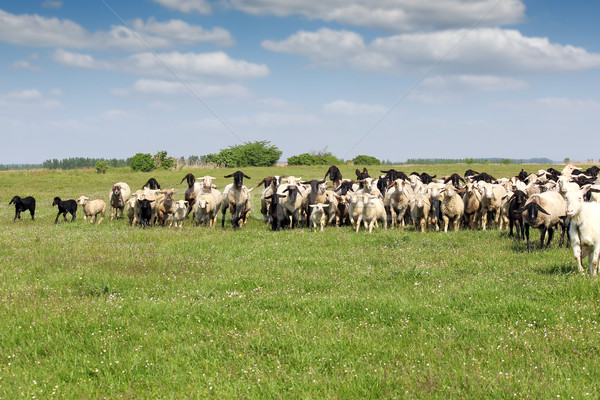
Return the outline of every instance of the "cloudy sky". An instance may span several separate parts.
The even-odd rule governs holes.
[[[600,159],[600,139],[600,2],[585,0],[221,0],[0,0],[0,163],[38,163],[50,158],[85,157],[126,158],[138,152],[154,153],[166,149],[171,156],[202,155],[248,141],[268,140],[283,151],[282,159],[305,152],[326,150],[346,160],[363,153],[394,162],[419,157],[455,158],[479,157]]]

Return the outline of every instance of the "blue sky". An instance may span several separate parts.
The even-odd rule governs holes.
[[[38,163],[50,158],[85,157],[126,158],[138,152],[154,153],[166,149],[171,156],[203,155],[247,141],[268,140],[283,151],[283,160],[292,155],[325,149],[346,160],[362,153],[393,161],[424,157],[452,158],[479,157],[600,159],[600,34],[597,22],[600,3],[587,1],[523,0],[153,0],[0,0],[0,163]]]

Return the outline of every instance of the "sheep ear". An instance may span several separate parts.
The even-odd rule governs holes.
[[[590,191],[590,190],[592,186],[591,184],[586,184],[588,185],[584,185],[581,189],[581,191],[584,195],[585,194],[589,191]]]
[[[229,178],[233,177],[233,174],[229,174],[231,175],[224,176],[224,178]]]
[[[243,174],[243,177],[247,179],[252,179],[250,177],[245,174]]]
[[[184,201],[185,206],[186,205],[189,205],[189,201]]]

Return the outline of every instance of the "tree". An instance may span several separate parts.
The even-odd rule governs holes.
[[[96,163],[95,168],[97,173],[100,174],[104,174],[107,172],[108,168],[108,162],[105,160],[98,160]]]
[[[136,171],[149,172],[156,168],[153,157],[147,153],[138,153],[132,157],[130,162],[130,166],[132,171]]]
[[[511,163],[511,160],[507,158],[505,158],[502,160],[502,164],[506,165]]]
[[[168,157],[167,155],[167,151],[160,151],[154,155],[154,159],[153,160],[156,167],[157,168],[161,169],[166,170],[170,169],[176,166],[176,162],[175,161],[172,157]]]
[[[255,142],[248,142],[242,145],[231,146],[222,150],[218,153],[212,153],[200,157],[200,161],[208,163],[214,163],[220,166],[233,168],[251,166],[273,166],[278,160],[282,153],[276,146],[270,145],[270,141],[259,141]]]
[[[358,155],[351,161],[356,165],[380,165],[381,161],[378,159],[372,156],[364,155]]]

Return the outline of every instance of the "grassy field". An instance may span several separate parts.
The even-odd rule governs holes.
[[[53,224],[57,209],[51,207],[53,197],[76,198],[81,195],[106,199],[112,183],[126,181],[136,190],[152,175],[165,187],[179,188],[176,198],[182,198],[187,185],[179,183],[188,170],[144,174],[115,169],[102,176],[92,171],[0,172],[0,399],[30,398],[125,399],[251,398],[334,399],[392,398],[407,399],[497,399],[600,398],[600,281],[576,274],[571,251],[554,245],[549,250],[526,253],[524,244],[510,239],[505,231],[463,231],[456,233],[416,233],[412,228],[355,233],[349,228],[329,228],[321,234],[302,229],[273,233],[260,221],[259,189],[252,192],[254,209],[249,225],[235,232],[228,221],[224,230],[185,226],[182,232],[156,227],[145,230],[128,226],[124,219],[95,226],[83,221],[80,209],[76,222]],[[250,177],[249,187],[268,175],[281,174],[321,179],[326,169],[322,167],[244,168]],[[7,204],[14,194],[35,196],[37,200],[36,222],[25,212],[21,221],[13,223],[14,207]],[[406,172],[463,173],[467,165],[399,167]],[[498,177],[518,174],[521,165],[472,166]],[[211,173],[220,189],[230,180],[222,178],[233,170],[191,171],[197,176]],[[342,174],[351,178],[353,167],[343,167]],[[528,172],[542,167],[526,165]]]

